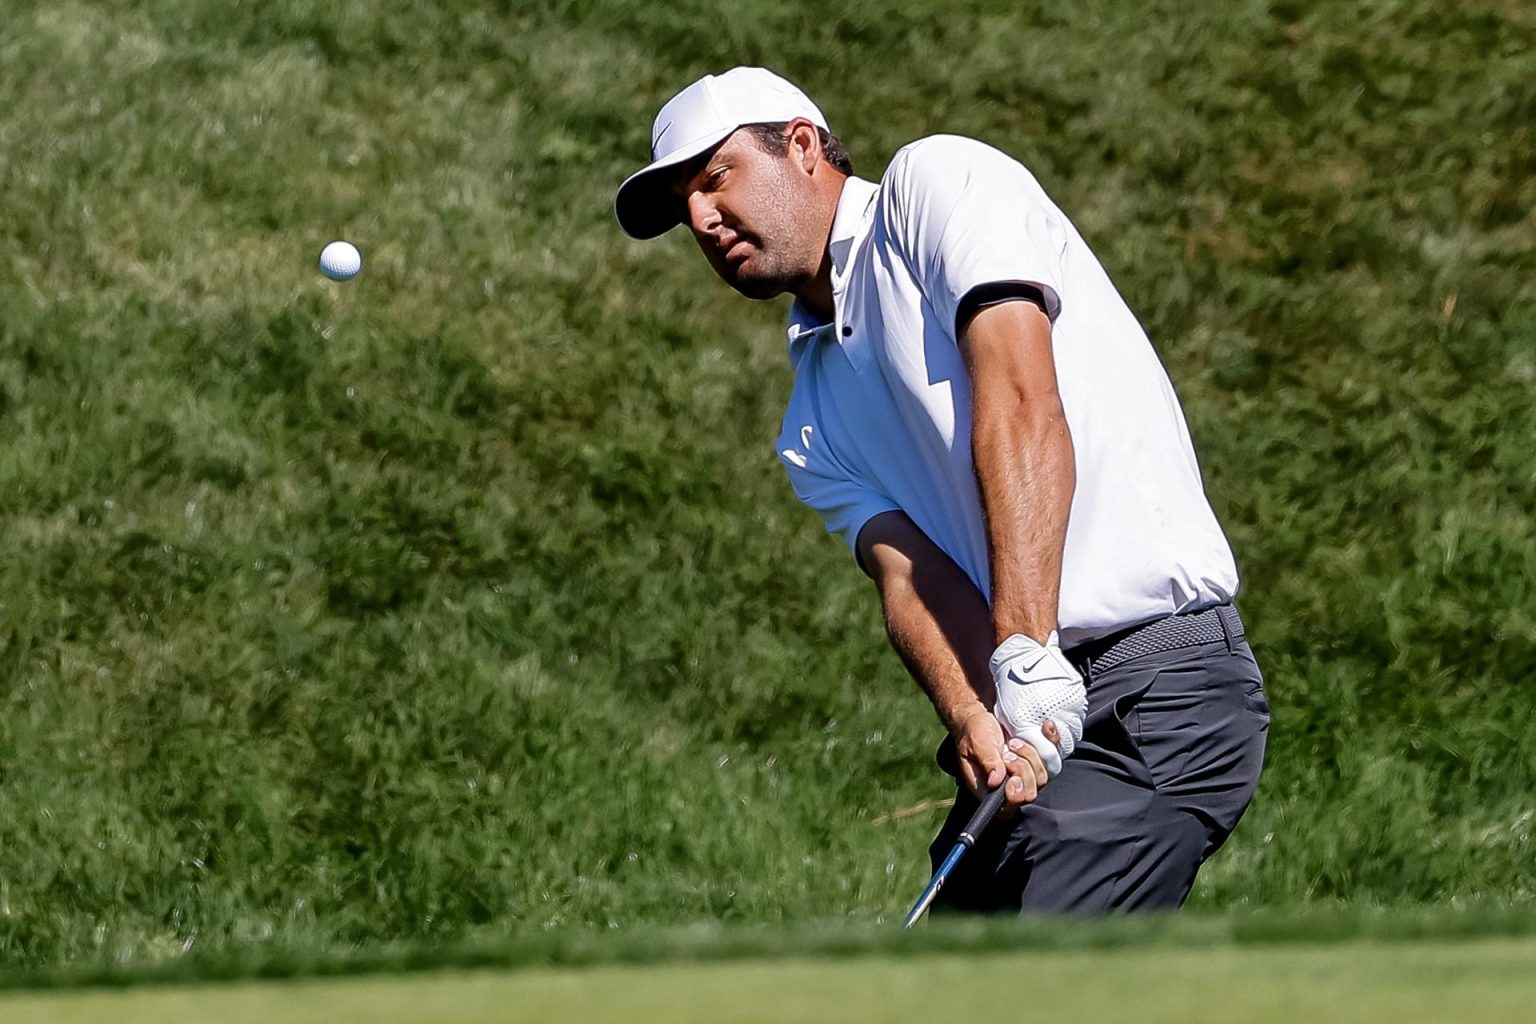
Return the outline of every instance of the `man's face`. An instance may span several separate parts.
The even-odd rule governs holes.
[[[685,168],[673,190],[686,206],[685,221],[715,272],[738,292],[750,298],[767,299],[782,293],[799,281],[814,274],[819,261],[815,241],[804,238],[806,232],[800,212],[808,182],[796,161],[800,153],[793,144],[784,156],[767,154],[747,131],[737,130],[711,153]]]

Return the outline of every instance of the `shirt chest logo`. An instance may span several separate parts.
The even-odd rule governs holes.
[[[802,469],[806,467],[811,446],[811,439],[815,430],[811,424],[803,425],[800,432],[801,447],[805,450],[802,452],[792,448],[786,448],[781,453],[782,457],[787,461]]]

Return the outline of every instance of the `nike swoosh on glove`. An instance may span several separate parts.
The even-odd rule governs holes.
[[[1050,777],[1056,777],[1082,737],[1087,707],[1086,689],[1080,674],[1061,651],[1057,631],[1052,631],[1043,645],[1022,634],[1013,634],[997,647],[989,662],[997,693],[994,714],[1009,736],[1024,739],[1038,752]],[[1060,747],[1046,738],[1042,728],[1046,719],[1055,720]]]

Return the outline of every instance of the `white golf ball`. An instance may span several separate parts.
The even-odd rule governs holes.
[[[346,281],[357,275],[362,270],[362,257],[360,251],[350,242],[338,240],[327,244],[320,254],[319,265],[325,276],[336,281]]]

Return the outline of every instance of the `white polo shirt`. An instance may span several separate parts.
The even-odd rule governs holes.
[[[933,136],[900,149],[878,185],[853,177],[844,186],[830,237],[835,318],[824,324],[795,302],[790,312],[789,349],[796,376],[777,448],[796,494],[852,547],[869,518],[898,508],[954,560],[990,601],[989,548],[971,456],[971,390],[953,324],[960,300],[978,285],[1000,282],[1032,283],[1046,295],[1058,386],[1075,449],[1076,485],[1067,528],[1058,617],[1064,647],[1166,615],[1227,602],[1239,588],[1233,556],[1206,499],[1188,431],[1174,391],[1144,332],[1077,231],[1022,165],[989,145],[957,136]]]

